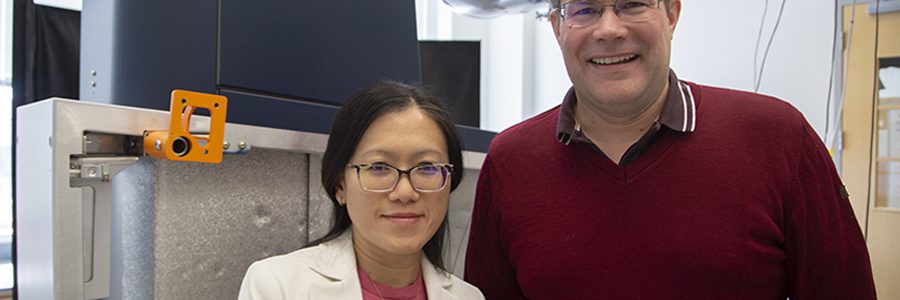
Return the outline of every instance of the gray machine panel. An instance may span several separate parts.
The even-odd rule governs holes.
[[[250,262],[269,256],[288,253],[307,244],[308,171],[308,154],[299,152],[255,148],[249,155],[227,156],[221,164],[182,163],[170,161],[156,161],[155,218],[153,223],[137,225],[154,227],[155,295],[157,299],[233,299],[237,294],[243,274]]]

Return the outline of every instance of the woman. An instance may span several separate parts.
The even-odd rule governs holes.
[[[463,170],[460,142],[453,123],[438,100],[417,88],[394,82],[383,82],[365,88],[353,94],[336,115],[322,162],[322,184],[335,206],[335,225],[326,236],[309,247],[291,253],[262,260],[251,265],[242,283],[239,299],[483,299],[483,295],[474,287],[445,271],[442,260],[443,242],[447,226],[447,214],[449,195],[461,181]]]

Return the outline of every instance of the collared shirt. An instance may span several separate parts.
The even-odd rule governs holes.
[[[662,126],[680,132],[693,132],[696,127],[696,105],[689,85],[679,80],[674,72],[670,70],[668,91],[660,115],[647,131],[639,140],[629,147],[620,160],[619,165],[623,166],[635,160],[648,150],[659,137]],[[586,143],[593,144],[591,140],[586,137],[576,123],[574,114],[577,101],[573,86],[567,93],[560,108],[560,112],[557,127],[557,138],[559,142],[567,145],[571,142]]]

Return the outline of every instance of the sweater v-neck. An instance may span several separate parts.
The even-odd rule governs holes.
[[[573,148],[572,150],[580,153],[580,160],[594,167],[592,170],[598,169],[612,177],[619,183],[623,185],[627,185],[634,181],[642,174],[653,166],[658,161],[663,158],[667,151],[679,138],[685,134],[664,128],[661,128],[657,138],[644,153],[639,156],[634,160],[624,165],[617,164],[613,161],[595,145],[591,143],[574,143],[567,146]]]

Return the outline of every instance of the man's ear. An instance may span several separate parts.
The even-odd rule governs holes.
[[[681,9],[682,9],[680,0],[671,0],[667,9],[667,14],[669,21],[670,32],[674,37],[674,32],[677,24],[679,20],[680,16]]]
[[[560,24],[561,20],[560,19],[560,12],[559,10],[555,10],[550,12],[549,17],[550,23],[558,43],[560,42]]]

